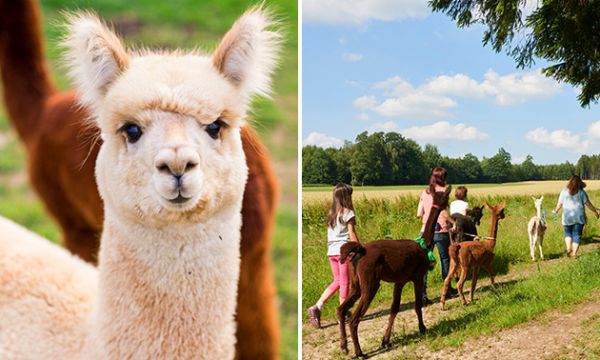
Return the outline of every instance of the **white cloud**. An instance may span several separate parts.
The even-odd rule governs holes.
[[[377,131],[390,132],[392,131],[400,133],[408,138],[419,141],[452,140],[460,141],[483,140],[488,138],[488,134],[479,130],[474,127],[468,126],[462,123],[452,124],[446,121],[437,122],[430,125],[420,126],[415,126],[407,128],[402,128],[396,123],[392,121],[381,123],[377,123],[366,129],[370,132],[379,132]]]
[[[353,101],[353,105],[357,108],[362,109],[364,110],[373,108],[377,105],[377,101],[375,97],[373,96],[363,96],[358,98]]]
[[[423,18],[431,13],[426,0],[303,0],[302,5],[303,17],[303,21],[313,23],[319,23],[335,25],[347,24],[357,26],[363,26],[373,21],[381,21],[388,22],[411,18]]]
[[[372,132],[400,132],[400,128],[396,123],[392,121],[387,121],[389,122],[381,123],[377,123],[368,128],[367,131]]]
[[[368,114],[363,112],[361,112],[354,117],[357,119],[363,121],[368,121],[370,118]]]
[[[517,165],[522,163],[526,160],[526,156],[513,156],[511,162],[513,164]]]
[[[591,124],[590,125],[588,128],[588,133],[589,137],[596,139],[600,139],[600,121],[596,121]]]
[[[480,82],[465,74],[441,75],[428,80],[419,86],[414,86],[397,75],[375,83],[371,86],[375,93],[384,97],[380,102],[374,95],[365,95],[355,100],[354,105],[363,111],[368,109],[384,117],[417,118],[442,118],[451,116],[450,110],[458,106],[456,99],[461,98],[466,98],[482,100],[488,99],[493,100],[498,106],[508,106],[523,103],[533,98],[550,97],[561,91],[561,85],[553,80],[547,78],[539,71],[512,73],[501,75],[490,69],[484,75],[484,79]]]
[[[422,141],[437,140],[456,140],[460,141],[479,140],[483,140],[488,138],[488,134],[479,130],[474,127],[460,123],[453,125],[446,121],[441,121],[430,125],[420,126],[416,126],[400,130],[400,133],[409,138]]]
[[[323,134],[324,133],[311,132],[303,141],[303,146],[310,145],[318,146],[324,148],[339,148],[344,144],[343,140]]]
[[[591,145],[589,140],[586,140],[583,135],[572,134],[569,130],[561,129],[550,131],[542,127],[540,127],[530,131],[526,135],[526,139],[533,143],[544,145],[551,147],[563,149],[570,149],[576,152],[583,151]]]
[[[363,55],[358,53],[343,53],[342,55],[342,59],[347,62],[358,62],[362,60],[363,59]]]

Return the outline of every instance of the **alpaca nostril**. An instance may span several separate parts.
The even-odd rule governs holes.
[[[160,164],[156,165],[156,167],[160,172],[167,173],[171,173],[169,166],[163,163],[164,164]]]
[[[194,168],[199,164],[195,162],[189,162],[186,164],[185,171],[188,171]]]
[[[174,178],[176,179],[176,183],[178,187],[181,187],[182,185],[182,180],[183,174],[173,174]]]

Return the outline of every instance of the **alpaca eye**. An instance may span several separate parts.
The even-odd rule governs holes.
[[[142,135],[142,131],[141,127],[135,124],[130,123],[126,124],[122,127],[122,132],[123,130],[125,134],[129,143],[133,143],[137,142]]]
[[[225,123],[222,120],[218,119],[212,123],[207,125],[206,127],[206,131],[210,137],[214,139],[218,139],[219,137],[221,128],[224,127]]]

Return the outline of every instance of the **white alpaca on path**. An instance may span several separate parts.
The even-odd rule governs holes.
[[[233,359],[235,343],[235,311],[240,260],[241,203],[247,176],[247,169],[239,131],[245,120],[247,109],[252,95],[268,93],[280,37],[269,29],[272,23],[264,11],[256,7],[239,19],[212,55],[143,52],[129,55],[117,37],[92,15],[72,16],[66,43],[71,73],[82,94],[83,104],[92,110],[103,141],[96,163],[97,184],[106,207],[98,270],[5,218],[0,218],[0,359]]]
[[[532,196],[533,202],[536,209],[537,215],[531,218],[528,224],[528,232],[530,244],[530,255],[532,260],[535,261],[535,248],[537,243],[539,249],[540,257],[543,261],[544,258],[542,249],[543,241],[544,236],[547,225],[542,221],[541,212],[541,207],[544,196],[543,195],[538,199]]]

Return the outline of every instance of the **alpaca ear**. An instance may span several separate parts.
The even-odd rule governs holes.
[[[506,204],[506,200],[504,198],[500,204],[499,204],[497,208],[498,208],[498,210],[504,209]]]
[[[444,193],[447,196],[449,196],[450,192],[451,194],[452,187],[450,184],[446,189]]]
[[[540,199],[540,201],[543,201],[544,197],[543,194]]]
[[[535,196],[531,196],[532,200],[536,201],[537,199],[536,200]]]
[[[490,205],[486,202],[485,202],[483,206],[484,208],[490,210],[492,209]]]
[[[248,98],[254,95],[268,96],[271,88],[271,79],[277,64],[278,55],[282,36],[276,31],[268,29],[276,25],[268,11],[259,6],[251,9],[240,17],[224,37],[213,54],[212,61],[216,69],[227,79],[244,93]]]
[[[129,57],[118,37],[110,30],[95,16],[89,13],[70,15],[67,27],[68,33],[64,43],[67,50],[65,57],[69,70],[69,74],[75,83],[82,103],[93,108],[103,99],[106,93],[117,77],[125,71],[129,63]]]

